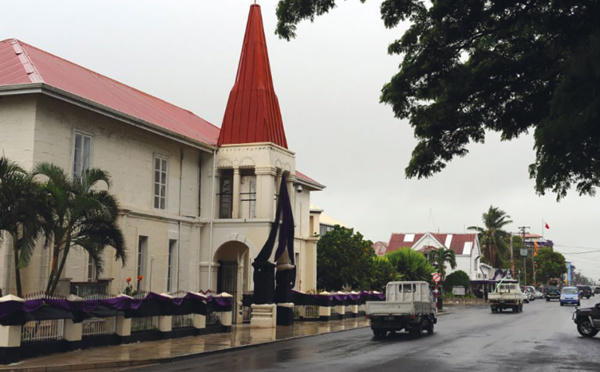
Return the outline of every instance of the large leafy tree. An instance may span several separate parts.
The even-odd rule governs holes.
[[[392,265],[399,275],[399,279],[411,281],[416,280],[431,281],[431,274],[435,271],[423,253],[415,251],[411,248],[402,248],[388,253],[384,256]]]
[[[410,22],[410,28],[387,48],[389,53],[401,55],[403,59],[399,72],[382,88],[381,101],[392,106],[396,118],[408,118],[419,142],[405,171],[408,177],[428,177],[440,171],[455,157],[466,156],[469,142],[484,142],[486,130],[499,132],[504,141],[534,130],[536,159],[529,169],[538,193],[554,192],[560,200],[573,185],[580,194],[593,194],[600,183],[600,144],[600,88],[600,2],[587,0],[457,1],[381,0],[381,16],[386,27],[393,28],[403,21]],[[288,40],[295,36],[296,26],[300,21],[324,14],[336,6],[336,0],[280,0],[277,9],[278,24],[276,34]]]
[[[467,273],[461,270],[458,270],[448,275],[444,283],[444,287],[446,292],[451,292],[454,286],[463,286],[467,291],[470,287],[470,279]]]
[[[484,212],[482,216],[484,227],[471,226],[467,229],[478,231],[480,241],[484,249],[484,255],[483,260],[487,263],[498,268],[504,267],[510,253],[509,241],[510,237],[509,233],[503,230],[503,227],[511,223],[510,216],[503,211],[496,207],[490,206],[487,212]]]
[[[536,279],[542,283],[546,283],[551,278],[560,278],[563,274],[567,273],[566,261],[564,256],[560,253],[555,251],[550,247],[540,247],[536,256],[535,255],[536,275]]]
[[[364,240],[362,234],[351,229],[335,225],[333,230],[329,231],[320,238],[317,247],[317,284],[321,289],[332,290],[340,290],[344,287],[349,287],[357,289],[365,289],[370,288],[372,270],[375,254],[372,248],[372,242],[368,240]]]
[[[44,212],[42,197],[36,184],[28,173],[18,165],[5,157],[0,157],[0,231],[4,230],[10,234],[12,241],[17,296],[22,297],[21,269],[26,268],[34,250],[37,239],[42,230],[41,216]]]
[[[53,241],[52,246],[52,258],[51,269],[46,291],[50,296],[55,291],[71,249],[76,246],[86,250],[95,264],[98,274],[103,271],[103,253],[106,246],[112,246],[115,250],[115,259],[120,260],[125,264],[126,252],[123,235],[117,223],[118,213],[118,203],[115,197],[99,187],[103,184],[110,188],[110,179],[109,174],[100,169],[94,168],[86,170],[81,176],[70,179],[62,169],[50,163],[41,163],[34,168],[33,174],[45,176],[46,180],[41,185],[47,201],[47,208],[51,212],[45,222],[51,231]]]
[[[382,292],[386,291],[385,290],[386,284],[391,281],[395,280],[398,274],[392,265],[389,260],[384,257],[375,256],[373,259],[373,266],[371,274],[371,285],[370,289]]]

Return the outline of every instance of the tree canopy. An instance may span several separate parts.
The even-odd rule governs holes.
[[[443,247],[431,249],[428,253],[427,257],[430,263],[434,266],[436,270],[441,276],[441,281],[444,282],[446,275],[446,263],[448,263],[452,269],[455,269],[457,265],[455,252],[451,249]]]
[[[388,47],[388,53],[402,55],[400,69],[382,89],[381,102],[392,106],[396,118],[408,118],[418,142],[405,172],[408,177],[429,177],[443,169],[453,158],[465,156],[468,152],[467,145],[472,142],[484,143],[486,131],[500,132],[502,140],[510,140],[530,131],[534,132],[536,159],[529,167],[530,178],[535,179],[535,191],[541,195],[551,190],[560,200],[572,186],[581,194],[593,195],[600,182],[600,88],[600,2],[585,0],[459,1],[381,0],[381,17],[386,27],[393,28],[405,21],[410,23],[409,29]],[[336,0],[280,0],[277,9],[278,23],[276,33],[287,41],[296,36],[296,24],[326,13],[336,6]]]
[[[333,230],[329,231],[320,238],[317,245],[317,284],[320,289],[333,290],[340,290],[345,287],[350,287],[354,289],[370,289],[372,270],[375,254],[372,246],[372,242],[368,240],[364,240],[362,235],[358,232],[354,233],[354,230],[335,225]]]
[[[510,250],[509,244],[510,234],[502,229],[503,227],[511,223],[510,216],[503,211],[496,207],[490,206],[487,212],[482,213],[483,227],[471,226],[467,229],[474,230],[478,232],[480,241],[483,247],[483,261],[497,268],[501,268],[505,266]]]
[[[414,281],[421,280],[431,282],[431,274],[436,270],[432,267],[423,253],[416,251],[411,248],[402,248],[388,253],[384,256],[392,265],[399,275],[401,280]]]
[[[560,278],[563,274],[567,273],[566,261],[564,256],[560,253],[555,251],[550,247],[540,247],[536,256],[535,255],[536,272],[537,276],[536,279],[542,283],[546,283],[551,278]]]

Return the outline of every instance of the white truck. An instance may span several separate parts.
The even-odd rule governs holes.
[[[513,312],[521,312],[523,309],[524,295],[517,283],[498,283],[494,291],[488,294],[488,301],[490,305],[492,313],[500,312],[505,309],[512,309]]]
[[[365,313],[368,320],[370,320],[370,325],[375,337],[384,337],[388,331],[392,333],[398,331],[405,330],[417,337],[421,336],[425,329],[429,334],[433,334],[434,330],[434,326],[437,322],[437,309],[435,304],[435,300],[427,282],[423,281],[396,281],[387,283],[386,288],[386,297],[385,301],[367,301]]]

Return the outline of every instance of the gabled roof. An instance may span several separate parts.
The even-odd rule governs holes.
[[[258,4],[251,5],[236,79],[229,97],[218,141],[218,145],[270,142],[287,149],[287,143],[278,100],[274,90],[260,8]]]
[[[461,255],[470,254],[470,250],[474,247],[477,239],[477,234],[473,233],[456,234],[444,233],[416,233],[412,234],[406,233],[393,233],[388,244],[387,252],[389,252],[408,247],[413,248],[426,237],[429,236],[434,239],[439,243],[439,246],[444,246],[454,251],[456,255]],[[432,248],[437,248],[438,243],[436,246],[425,246],[423,247],[426,251]]]
[[[54,91],[75,97],[83,102],[121,114],[126,118],[140,121],[155,129],[163,130],[198,143],[212,146],[216,145],[220,129],[189,111],[183,109],[114,80],[15,39],[0,40],[0,89],[5,91],[26,89],[35,86],[46,88],[52,87]]]

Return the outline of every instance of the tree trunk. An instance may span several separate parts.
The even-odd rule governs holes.
[[[19,264],[19,252],[17,248],[16,249],[17,242],[13,236],[14,264],[15,262],[15,279],[16,283],[17,295],[18,297],[23,298],[21,281],[20,274],[20,270],[18,266]]]
[[[56,275],[56,268],[59,256],[60,249],[60,245],[58,247],[56,241],[53,248],[53,257],[52,261],[50,274],[47,285],[46,290],[46,294],[49,294],[53,282]]]

